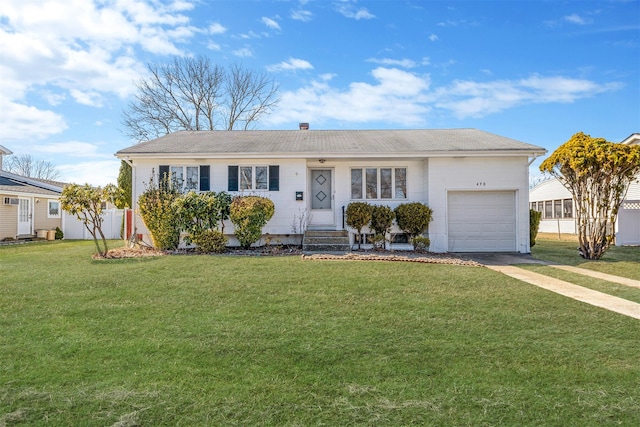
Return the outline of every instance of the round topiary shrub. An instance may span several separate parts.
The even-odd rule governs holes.
[[[427,230],[432,218],[433,211],[428,206],[418,202],[413,202],[400,205],[395,208],[396,221],[400,229],[406,233],[411,237],[419,236]]]
[[[231,203],[229,217],[235,227],[234,233],[240,244],[243,248],[247,249],[261,238],[262,234],[262,229],[273,216],[275,212],[275,207],[272,201],[268,198],[257,196],[236,196]]]
[[[373,207],[365,202],[352,202],[347,206],[346,213],[346,224],[357,230],[359,236],[362,234],[362,229],[371,222]],[[360,238],[358,245],[358,249],[360,249]]]

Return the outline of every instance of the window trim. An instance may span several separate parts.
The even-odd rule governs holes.
[[[61,204],[59,200],[55,200],[49,199],[47,202],[47,218],[61,218]],[[57,203],[57,208],[58,214],[56,215],[52,215],[51,212],[51,204],[53,203]]]
[[[407,174],[408,168],[405,166],[360,166],[356,167],[350,167],[350,171],[349,175],[350,181],[350,200],[407,200]],[[389,188],[385,188],[385,190],[391,191],[391,197],[382,197],[383,188],[382,177],[382,170],[390,170],[390,183]],[[404,193],[403,197],[398,197],[397,170],[404,170]],[[360,171],[360,189],[353,181],[353,171]],[[375,169],[375,189],[369,186],[371,182],[368,177],[374,177],[367,172]],[[358,190],[360,197],[354,197],[354,190]],[[375,194],[375,197],[370,196]]]

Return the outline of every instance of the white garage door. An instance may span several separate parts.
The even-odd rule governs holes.
[[[516,207],[514,191],[457,191],[448,193],[448,251],[453,252],[516,252]]]

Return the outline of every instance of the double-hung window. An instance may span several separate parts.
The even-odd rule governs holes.
[[[234,166],[228,166],[228,191],[247,191],[258,190],[279,191],[279,165],[246,165]]]
[[[198,191],[209,191],[210,187],[209,183],[210,171],[210,166],[206,165],[183,166],[177,165],[160,165],[159,170],[159,182],[170,185],[179,192]]]
[[[406,168],[382,168],[369,167],[365,168],[351,168],[351,199],[405,199],[407,196]]]

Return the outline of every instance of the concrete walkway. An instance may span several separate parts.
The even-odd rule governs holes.
[[[562,265],[555,265],[536,260],[529,255],[501,254],[478,254],[469,257],[493,270],[522,281],[579,301],[640,320],[640,304],[590,289],[514,266],[514,264],[537,264],[546,265],[574,273],[584,275],[619,284],[640,288],[640,281],[607,274],[581,268]]]

